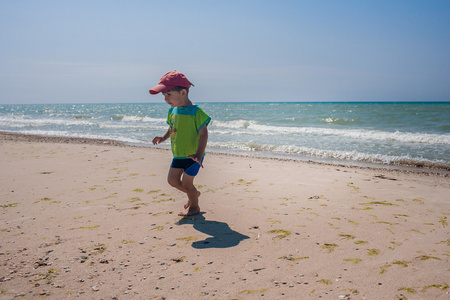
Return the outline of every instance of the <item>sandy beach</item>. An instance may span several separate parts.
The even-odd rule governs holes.
[[[245,157],[208,153],[195,183],[202,194],[200,198],[201,214],[185,218],[177,216],[186,201],[186,196],[169,186],[166,179],[172,152],[162,149],[124,146],[108,141],[92,141],[51,138],[39,139],[31,137],[0,134],[0,259],[0,299],[32,299],[42,297],[53,299],[392,299],[450,299],[449,254],[450,179],[446,176],[412,172],[327,165],[292,161]]]

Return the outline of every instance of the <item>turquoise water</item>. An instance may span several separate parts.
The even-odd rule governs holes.
[[[208,150],[216,152],[237,153],[273,157],[285,157],[303,160],[322,160],[352,164],[363,163],[371,163],[388,165],[403,165],[450,169],[450,103],[308,103],[196,103],[213,118],[209,128]],[[154,136],[163,134],[167,128],[166,118],[169,107],[166,103],[152,103],[136,104],[71,104],[27,105],[0,105],[0,130],[5,131],[53,136],[97,138],[113,139],[136,145],[155,147],[151,143]],[[161,147],[169,147],[168,142]]]

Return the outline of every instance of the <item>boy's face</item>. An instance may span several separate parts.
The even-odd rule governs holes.
[[[184,90],[178,91],[174,91],[173,90],[166,92],[162,93],[164,96],[166,103],[170,105],[171,107],[184,106],[185,104],[185,99],[186,91]]]

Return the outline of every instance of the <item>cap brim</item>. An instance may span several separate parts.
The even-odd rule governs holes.
[[[168,91],[172,89],[175,86],[167,86],[162,84],[158,84],[158,85],[151,89],[149,90],[150,94],[155,95],[159,93],[163,92],[163,93]]]

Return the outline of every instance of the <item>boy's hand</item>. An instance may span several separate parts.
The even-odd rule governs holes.
[[[153,142],[154,146],[155,145],[159,144],[164,141],[164,138],[162,137],[158,137],[158,136],[154,138],[152,142]]]
[[[196,162],[203,168],[202,161],[201,163],[201,158],[199,156],[195,155],[191,155],[186,157],[190,158]]]

